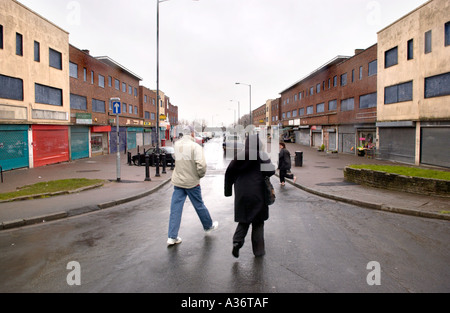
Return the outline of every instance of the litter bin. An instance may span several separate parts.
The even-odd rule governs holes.
[[[166,139],[161,139],[161,146],[164,147],[166,146]]]
[[[303,165],[303,152],[299,151],[296,151],[295,154],[295,166],[298,167],[302,167]]]

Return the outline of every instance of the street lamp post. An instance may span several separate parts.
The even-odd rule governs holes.
[[[250,109],[249,116],[250,118],[249,125],[253,124],[252,123],[252,86],[249,84],[241,83],[237,82],[236,85],[245,85],[249,87],[250,99]]]

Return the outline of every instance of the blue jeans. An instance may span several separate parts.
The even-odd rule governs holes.
[[[180,188],[175,186],[174,191],[172,197],[170,217],[169,224],[169,230],[168,237],[174,239],[178,238],[178,233],[180,228],[183,209],[184,204],[187,196],[188,196],[193,205],[202,224],[205,231],[210,229],[212,227],[213,223],[208,210],[204,204],[202,198],[201,191],[201,187],[199,186],[189,189]]]

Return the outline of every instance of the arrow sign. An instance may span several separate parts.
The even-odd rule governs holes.
[[[113,114],[121,114],[121,102],[115,101],[112,103],[113,109]]]

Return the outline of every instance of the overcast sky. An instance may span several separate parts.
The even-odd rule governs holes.
[[[256,109],[270,99],[276,99],[283,90],[338,55],[353,55],[356,48],[368,48],[377,42],[377,32],[424,3],[425,0],[195,0],[168,0],[160,3],[160,89],[170,96],[172,104],[179,106],[179,119],[207,119],[209,126],[214,121],[214,126],[233,123],[239,100],[241,115],[249,112],[249,86],[234,84],[238,82],[252,85],[252,109]],[[19,1],[70,33],[70,43],[81,49],[88,49],[93,56],[108,56],[143,78],[142,85],[156,90],[156,0],[77,0],[19,0]]]

